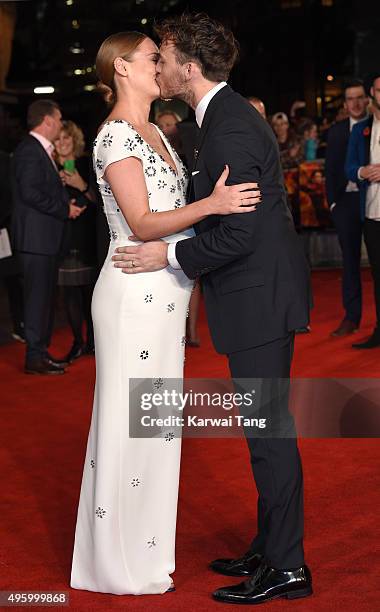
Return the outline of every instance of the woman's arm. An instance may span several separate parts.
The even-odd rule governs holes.
[[[90,201],[94,202],[96,198],[95,194],[92,188],[89,183],[85,181],[78,171],[77,169],[73,172],[68,172],[64,170],[60,172],[60,174],[64,184],[74,188],[80,191],[85,198]]]
[[[244,183],[239,185],[229,186],[224,185],[229,173],[228,166],[223,172],[215,186],[214,190],[210,196],[186,206],[170,211],[152,213],[149,208],[147,190],[141,161],[133,156],[110,164],[106,168],[104,175],[111,188],[118,205],[134,235],[142,241],[146,241],[161,238],[185,229],[200,221],[210,215],[252,212],[261,198],[257,183]]]

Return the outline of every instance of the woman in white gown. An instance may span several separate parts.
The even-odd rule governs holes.
[[[110,115],[98,132],[93,151],[94,165],[111,235],[110,248],[95,288],[92,305],[96,353],[96,381],[93,410],[81,486],[70,584],[72,588],[117,594],[144,594],[163,593],[171,588],[175,561],[174,554],[181,439],[168,434],[158,438],[129,438],[129,378],[152,379],[152,391],[159,389],[165,378],[183,378],[186,312],[193,284],[182,271],[170,269],[127,276],[115,267],[111,259],[116,246],[130,244],[131,234],[142,240],[162,238],[168,242],[192,236],[191,225],[208,215],[250,211],[260,195],[242,191],[257,185],[225,186],[226,171],[209,198],[185,207],[187,180],[185,168],[165,137],[148,119],[151,104],[160,94],[155,78],[158,50],[154,42],[143,34],[131,32],[112,35],[102,45],[97,56],[97,72],[106,98],[113,103]],[[247,207],[240,209],[242,198]]]

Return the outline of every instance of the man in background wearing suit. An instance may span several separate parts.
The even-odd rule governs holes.
[[[376,311],[376,326],[370,338],[362,342],[351,345],[357,349],[372,349],[380,346],[380,72],[372,80],[370,92],[373,115],[354,126],[350,137],[346,163],[346,173],[349,179],[357,182],[360,192],[360,206],[361,218],[364,223],[364,239],[366,245],[374,283],[374,292]]]
[[[52,331],[54,310],[53,306],[58,270],[58,262],[66,220],[78,216],[82,211],[71,201],[58,173],[52,154],[54,148],[52,143],[58,136],[61,129],[61,112],[57,104],[50,100],[37,100],[30,105],[28,111],[28,120],[29,134],[16,148],[12,162],[12,185],[14,205],[12,224],[12,237],[14,249],[18,252],[21,262],[24,281],[24,330],[26,345],[25,374],[63,374],[65,364],[51,357],[48,352]]]
[[[359,190],[355,181],[347,180],[345,172],[345,163],[350,133],[354,125],[365,117],[367,112],[368,100],[363,83],[359,80],[354,80],[347,84],[344,90],[344,105],[349,114],[348,118],[334,124],[329,130],[325,168],[327,197],[333,221],[337,232],[343,260],[342,297],[345,314],[343,319],[339,325],[330,335],[340,337],[355,333],[359,327],[362,311],[362,295],[360,269],[362,233],[363,225],[360,216]]]
[[[292,419],[287,412],[288,395],[280,381],[289,379],[293,350],[295,329],[308,325],[309,316],[309,269],[287,205],[278,146],[270,126],[251,105],[225,82],[237,56],[236,42],[232,33],[220,24],[201,14],[169,19],[156,29],[161,39],[160,59],[157,65],[157,80],[164,98],[178,97],[193,107],[200,132],[190,191],[190,202],[209,196],[225,165],[230,167],[229,184],[257,181],[263,197],[255,212],[242,215],[213,216],[195,225],[196,236],[169,246],[165,241],[152,241],[136,247],[120,247],[113,259],[127,274],[163,269],[169,264],[174,268],[181,268],[190,279],[201,277],[211,337],[217,352],[227,355],[232,378],[252,390],[252,379],[259,380],[260,408],[271,407],[270,416],[284,418],[281,434],[262,438],[245,430],[258,494],[258,531],[245,555],[238,558],[213,560],[210,568],[221,574],[246,578],[241,583],[219,589],[212,595],[217,601],[239,604],[259,604],[280,596],[289,599],[305,597],[312,594],[311,574],[304,561],[303,542],[303,484],[301,463]],[[267,405],[261,399],[268,390]]]

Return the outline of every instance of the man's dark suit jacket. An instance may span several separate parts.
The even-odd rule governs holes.
[[[361,218],[364,222],[366,209],[366,196],[368,187],[370,183],[368,180],[359,180],[358,175],[359,168],[370,164],[370,149],[373,120],[373,114],[371,116],[359,122],[354,125],[349,140],[345,168],[346,176],[351,180],[356,182],[359,188],[360,198],[360,206]]]
[[[326,186],[327,198],[329,206],[339,201],[345,194],[348,180],[345,171],[345,165],[346,157],[350,135],[350,120],[348,118],[334,124],[329,130],[328,135],[326,157],[325,168]]]
[[[12,242],[15,250],[23,252],[45,255],[56,255],[60,252],[65,225],[69,212],[69,196],[62,183],[59,175],[47,153],[37,139],[29,135],[16,148],[12,161],[12,185],[14,208],[12,223]]]
[[[195,226],[196,237],[176,243],[176,256],[183,270],[190,279],[201,275],[210,330],[216,351],[227,354],[261,345],[285,336],[292,330],[307,325],[309,318],[309,269],[287,205],[278,147],[272,130],[259,114],[246,100],[227,85],[214,96],[206,110],[201,129],[190,195],[191,201],[202,199],[210,194],[225,165],[230,167],[229,183],[258,182],[262,195],[262,203],[251,213],[209,217]]]

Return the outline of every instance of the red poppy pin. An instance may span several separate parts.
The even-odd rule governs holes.
[[[367,125],[367,127],[365,127],[363,131],[363,135],[367,137],[370,135],[370,129]]]

